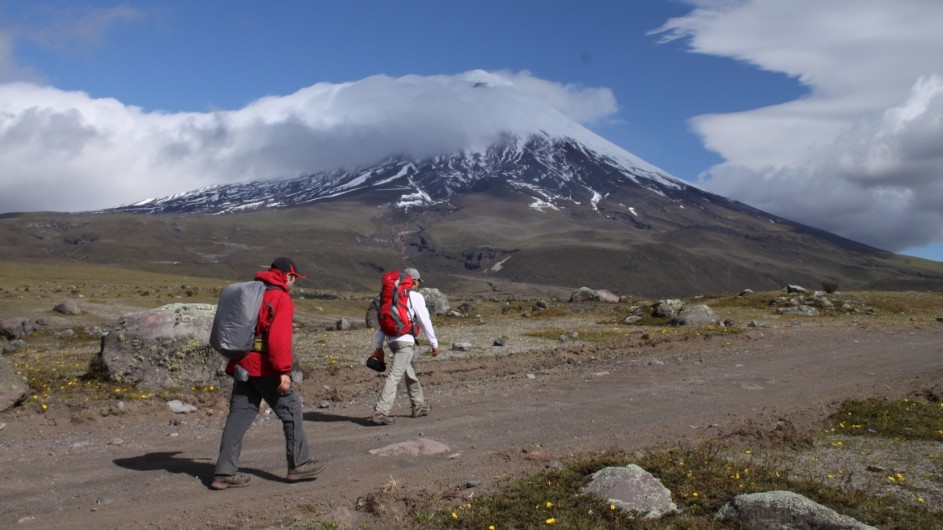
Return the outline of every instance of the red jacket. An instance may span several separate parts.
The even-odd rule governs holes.
[[[290,374],[293,361],[292,346],[294,305],[288,293],[286,273],[274,268],[256,273],[254,280],[262,281],[271,287],[264,292],[256,335],[260,334],[267,345],[267,350],[264,354],[256,351],[250,352],[238,362],[253,377],[278,377],[284,374]],[[225,372],[232,375],[236,361],[229,361]]]

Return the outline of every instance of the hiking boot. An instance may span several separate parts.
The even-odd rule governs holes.
[[[412,407],[412,417],[415,418],[427,416],[431,413],[431,407],[426,404],[414,404]]]
[[[313,479],[326,468],[326,465],[316,460],[312,459],[289,470],[287,477],[289,481],[295,481]]]
[[[222,490],[230,488],[241,487],[248,485],[251,481],[251,476],[244,474],[236,474],[234,475],[216,475],[213,481],[210,485],[210,488],[216,490]]]
[[[387,415],[379,412],[375,412],[371,417],[370,420],[373,424],[378,425],[389,425],[394,423],[394,420]]]

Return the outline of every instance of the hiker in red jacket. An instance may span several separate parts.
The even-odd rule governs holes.
[[[310,457],[308,444],[303,425],[303,412],[300,398],[293,389],[290,374],[293,361],[292,345],[294,305],[288,293],[298,278],[305,278],[290,258],[278,257],[269,269],[256,273],[255,279],[266,284],[256,332],[258,339],[252,351],[240,360],[228,362],[226,372],[234,377],[229,414],[222,434],[212,489],[224,489],[245,486],[252,480],[248,474],[236,473],[244,435],[256,417],[263,399],[282,422],[286,445],[287,479],[292,481],[312,479],[326,467]]]

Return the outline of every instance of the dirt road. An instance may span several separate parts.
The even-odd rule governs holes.
[[[335,521],[342,528],[390,528],[413,507],[451,496],[465,498],[496,489],[506,481],[586,452],[616,447],[628,451],[721,435],[750,422],[770,430],[782,419],[799,426],[823,418],[834,404],[851,397],[898,396],[943,382],[943,325],[916,324],[891,327],[852,325],[844,327],[805,325],[756,330],[730,337],[681,341],[651,346],[628,344],[606,348],[577,348],[564,352],[535,352],[493,359],[424,361],[419,371],[433,409],[430,418],[407,418],[408,400],[400,396],[393,411],[396,424],[378,428],[365,422],[381,380],[358,367],[354,380],[306,381],[301,390],[306,397],[307,430],[317,456],[330,466],[316,482],[286,484],[280,423],[271,415],[262,415],[247,436],[242,457],[243,470],[254,476],[250,487],[219,492],[208,490],[225,410],[221,407],[175,416],[161,404],[77,423],[64,416],[7,419],[0,440],[0,528],[239,528],[299,525],[314,521]],[[370,454],[393,444],[423,440],[429,454]],[[317,395],[330,385],[349,384],[346,401],[320,407]]]

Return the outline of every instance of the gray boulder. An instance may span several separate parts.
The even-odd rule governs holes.
[[[653,314],[655,317],[668,318],[674,318],[681,311],[683,304],[681,300],[677,299],[665,299],[658,302],[653,309]]]
[[[709,306],[703,304],[699,304],[684,309],[672,320],[672,324],[678,326],[701,327],[715,324],[719,321]]]
[[[738,495],[717,512],[716,518],[732,521],[749,530],[789,530],[800,528],[832,530],[876,529],[850,517],[842,515],[827,507],[814,502],[804,496],[788,491],[772,491],[768,492]]]
[[[619,303],[621,299],[620,296],[607,290],[603,289],[598,289],[595,291],[599,301],[610,303]]]
[[[427,307],[432,315],[442,315],[447,314],[451,308],[447,296],[437,289],[431,288],[422,288],[418,291],[425,299]]]
[[[593,290],[587,287],[581,287],[572,293],[569,299],[570,302],[574,302],[595,301],[599,299],[598,294]]]
[[[193,386],[219,385],[226,376],[223,371],[226,360],[208,345],[209,334],[215,314],[216,306],[207,304],[171,304],[152,310],[129,314],[120,317],[109,333],[103,337],[99,359],[102,368],[109,380],[118,383],[134,385],[143,390],[158,391],[189,388]]]
[[[637,465],[631,464],[624,467],[608,467],[594,473],[590,482],[583,488],[584,492],[595,494],[608,500],[608,502],[625,511],[637,514],[646,519],[654,519],[679,510],[671,498],[671,493],[659,480]]]
[[[31,334],[35,329],[34,323],[30,320],[24,317],[11,317],[9,318],[0,319],[0,335],[10,340],[14,340],[23,338]]]
[[[81,309],[79,307],[77,302],[73,299],[66,299],[61,302],[54,307],[54,311],[66,315],[78,315],[82,313]]]
[[[0,412],[7,410],[7,409],[20,403],[26,399],[29,392],[29,388],[26,380],[21,376],[17,375],[10,362],[4,358],[0,358]]]

